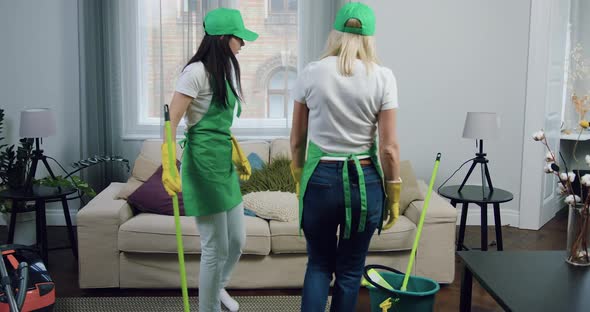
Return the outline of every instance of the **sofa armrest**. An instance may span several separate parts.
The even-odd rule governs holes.
[[[115,199],[118,193],[124,187],[125,183],[112,183],[101,192],[77,213],[78,248],[79,252],[79,280],[80,288],[98,288],[119,287],[119,261],[118,238],[119,226],[133,216],[130,206],[125,200]]]
[[[457,211],[449,202],[439,195],[433,189],[430,199],[429,205],[425,219],[425,224],[432,223],[446,223],[451,222],[456,223],[457,217]],[[424,205],[424,201],[412,201],[404,213],[404,215],[417,225]],[[425,197],[428,190],[428,188],[424,181],[420,180],[418,182],[418,186],[421,192],[423,192]]]
[[[455,239],[457,216],[457,210],[448,202],[434,191],[430,198],[429,206],[427,211],[415,261],[416,269],[415,274],[419,276],[428,276],[442,283],[452,283],[455,275]],[[413,201],[405,211],[404,215],[417,225],[424,205],[424,201]],[[421,191],[426,195],[427,189],[427,185],[422,181],[418,181],[418,185]]]

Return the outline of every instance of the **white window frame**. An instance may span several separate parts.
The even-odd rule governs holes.
[[[123,101],[122,140],[138,140],[157,138],[161,138],[163,118],[146,117],[148,108],[140,103],[147,103],[145,88],[147,82],[141,62],[145,49],[141,49],[143,42],[141,31],[141,21],[139,4],[134,1],[124,1],[125,9],[120,11],[120,20],[122,24],[122,35],[127,34],[128,38],[122,38],[121,42],[122,46],[120,58],[122,69],[122,85]],[[251,118],[247,119],[235,118],[232,129],[233,134],[241,139],[270,139],[289,136],[292,121],[285,118]],[[184,128],[184,118],[177,130],[177,137],[183,136]],[[130,10],[134,10],[134,14],[124,15]],[[268,10],[268,3],[264,8]],[[134,62],[129,60],[141,60]]]

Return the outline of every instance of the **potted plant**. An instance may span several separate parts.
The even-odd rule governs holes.
[[[10,145],[3,143],[5,139],[2,132],[4,125],[4,120],[5,114],[3,109],[0,109],[0,190],[11,189],[16,189],[23,186],[30,166],[29,161],[32,149],[32,139],[21,139],[18,146],[15,151],[15,145]],[[17,215],[15,231],[15,238],[14,242],[18,244],[30,245],[35,242],[36,231],[34,203],[19,202],[19,210],[28,212],[20,213]],[[0,200],[0,215],[6,224],[9,224],[10,218],[10,212],[13,208],[13,203],[9,201]]]

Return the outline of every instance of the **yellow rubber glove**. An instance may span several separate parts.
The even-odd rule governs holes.
[[[398,181],[385,183],[385,191],[387,196],[385,209],[386,207],[387,220],[385,226],[384,224],[382,230],[387,230],[393,226],[399,217],[399,205],[401,189],[402,182],[401,179]]]
[[[237,141],[237,140],[232,134],[231,138],[232,144],[232,160],[239,174],[239,178],[245,181],[249,179],[251,175],[251,167],[249,162],[247,158],[244,154],[240,146]]]
[[[302,168],[296,168],[292,162],[290,167],[291,169],[291,173],[296,185],[296,192],[297,198],[299,198],[300,188],[300,183],[302,172]]]
[[[167,193],[171,196],[177,193],[181,192],[181,178],[178,169],[176,165],[172,168],[170,168],[169,156],[168,151],[168,147],[166,142],[164,142],[161,147],[162,163],[163,170],[162,175],[162,182],[165,189]],[[176,147],[174,147],[172,156],[176,163]]]

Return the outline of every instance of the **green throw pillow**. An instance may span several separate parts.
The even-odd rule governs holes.
[[[290,166],[291,160],[283,156],[279,156],[272,159],[269,164],[265,164],[259,169],[253,169],[250,179],[241,183],[241,191],[243,195],[254,192],[267,191],[278,191],[295,193],[295,184],[291,175]]]

